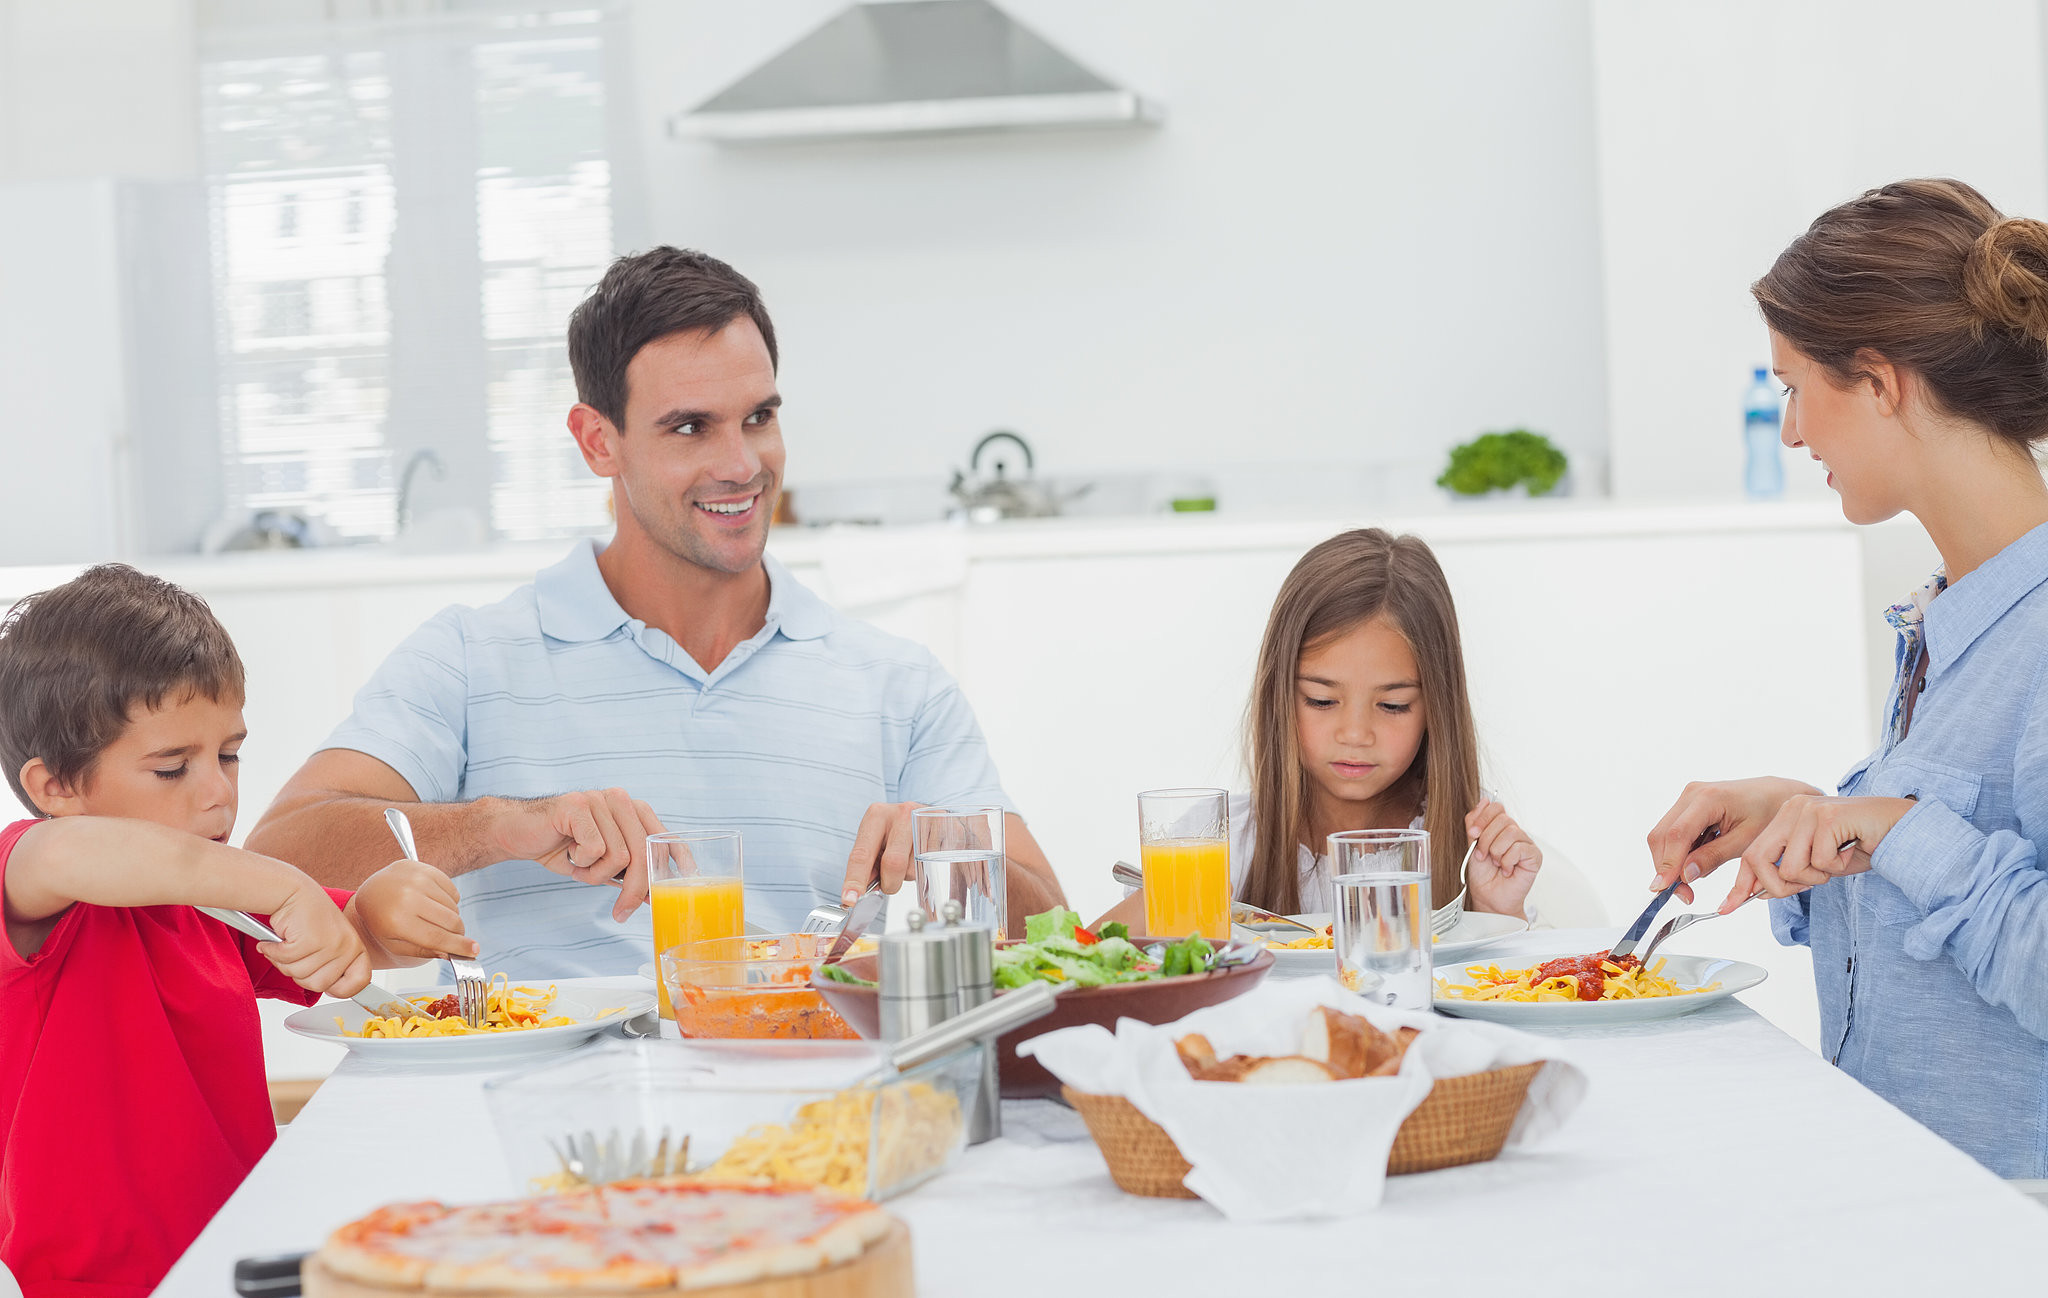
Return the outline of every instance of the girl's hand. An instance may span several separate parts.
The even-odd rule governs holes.
[[[1468,837],[1475,843],[1465,875],[1472,909],[1524,918],[1524,903],[1542,863],[1542,852],[1499,802],[1484,801],[1465,817]]]
[[[393,961],[408,963],[448,956],[471,958],[479,951],[478,943],[466,937],[459,911],[460,893],[452,881],[438,869],[413,860],[399,860],[378,871],[363,883],[349,903],[348,916],[356,923],[376,967],[389,967]]]
[[[259,942],[256,949],[296,983],[316,993],[346,998],[370,982],[370,961],[358,932],[322,889],[309,879],[266,918],[283,941],[277,943]]]
[[[1840,876],[1869,870],[1871,852],[1915,803],[1910,798],[1832,797],[1815,794],[1790,797],[1743,853],[1735,882],[1718,911],[1724,915],[1756,895],[1789,897]]]
[[[1656,872],[1649,890],[1658,892],[1678,882],[1677,896],[1688,905],[1694,898],[1689,884],[1745,851],[1792,797],[1819,794],[1819,790],[1797,781],[1770,777],[1715,783],[1691,783],[1647,837]],[[1747,892],[1732,894],[1747,897]]]

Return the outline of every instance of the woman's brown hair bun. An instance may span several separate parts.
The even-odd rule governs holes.
[[[1966,257],[1963,270],[1963,287],[1966,300],[1988,325],[2048,342],[2048,224],[2033,219],[2010,218],[1998,221],[1976,239]]]
[[[1951,416],[1970,421],[2025,451],[2048,435],[2048,225],[2030,219],[2007,219],[1973,187],[1953,179],[1904,180],[1875,189],[1825,212],[1785,250],[1752,289],[1769,327],[1846,389],[1870,377],[1858,355],[1871,352],[1918,375],[1934,404]]]

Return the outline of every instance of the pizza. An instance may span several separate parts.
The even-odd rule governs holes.
[[[380,1287],[436,1293],[523,1292],[611,1293],[731,1285],[812,1272],[853,1259],[888,1233],[894,1220],[870,1202],[811,1187],[644,1181],[625,1181],[563,1194],[463,1207],[424,1202],[387,1205],[333,1233],[315,1259],[333,1275]]]

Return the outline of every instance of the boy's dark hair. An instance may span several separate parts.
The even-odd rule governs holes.
[[[592,292],[572,313],[568,327],[567,347],[579,398],[624,431],[627,397],[627,368],[634,356],[648,343],[675,333],[720,330],[744,314],[753,320],[764,341],[773,365],[780,366],[775,332],[757,286],[724,262],[698,251],[662,246],[615,260]]]
[[[58,780],[75,787],[128,725],[136,708],[158,708],[173,691],[238,702],[245,696],[244,668],[230,637],[203,600],[173,584],[122,564],[94,566],[69,583],[22,599],[0,621],[0,757],[8,783],[23,804],[36,810],[20,780],[21,769],[39,757]]]

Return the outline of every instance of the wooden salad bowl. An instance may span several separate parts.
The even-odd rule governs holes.
[[[1254,988],[1263,978],[1275,960],[1270,950],[1261,950],[1250,962],[1220,971],[1096,987],[1075,987],[1061,994],[1050,1014],[1003,1035],[997,1043],[1001,1092],[1005,1098],[1058,1097],[1061,1084],[1034,1058],[1016,1054],[1020,1042],[1063,1028],[1094,1023],[1114,1032],[1117,1019],[1129,1018],[1150,1024],[1170,1023],[1198,1009],[1225,1002]],[[876,1039],[880,1036],[878,990],[814,977],[811,983],[861,1038]],[[873,981],[877,976],[879,956],[870,953],[841,961],[845,971]],[[1160,940],[1136,935],[1129,940],[1141,946]]]

